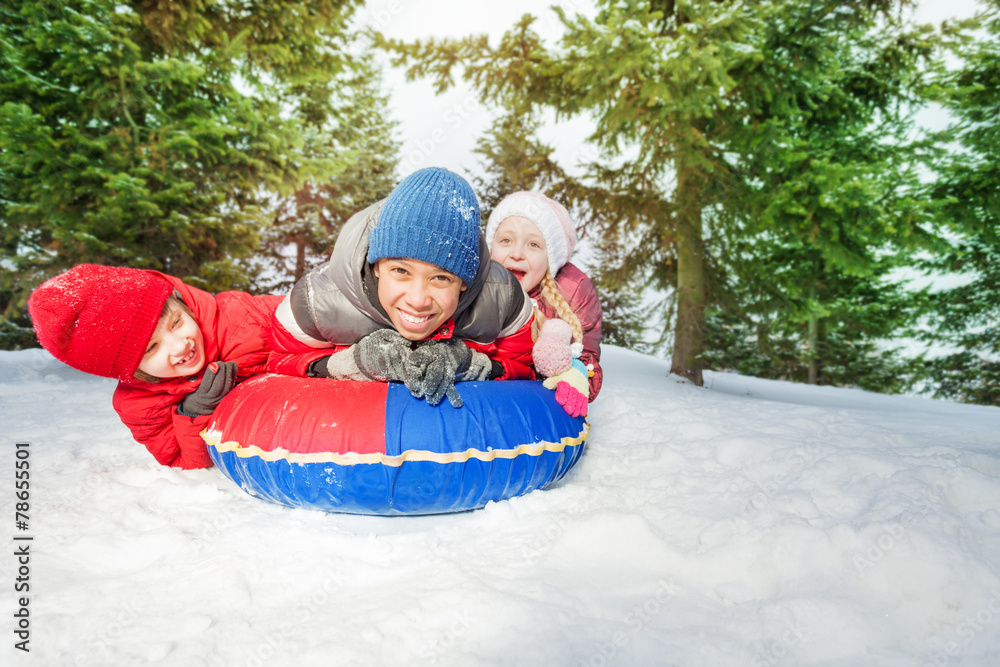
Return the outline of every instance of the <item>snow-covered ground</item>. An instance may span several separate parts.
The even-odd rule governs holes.
[[[359,517],[289,509],[249,497],[216,470],[183,471],[159,467],[118,421],[109,403],[114,383],[77,373],[40,351],[0,352],[0,422],[3,426],[2,551],[3,665],[90,666],[155,664],[184,666],[349,665],[1000,665],[1000,410],[709,373],[703,389],[669,378],[665,361],[606,346],[604,390],[590,412],[593,428],[582,461],[555,487],[465,514],[412,518]],[[16,650],[19,561],[14,551],[30,543],[30,654]],[[30,442],[30,530],[14,528],[16,441]]]

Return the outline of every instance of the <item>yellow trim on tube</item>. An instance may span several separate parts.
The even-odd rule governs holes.
[[[577,437],[564,437],[558,443],[544,442],[521,445],[512,449],[494,449],[487,451],[469,449],[462,452],[441,453],[424,450],[407,450],[402,455],[392,456],[381,453],[360,454],[356,453],[341,454],[332,452],[296,453],[281,448],[271,451],[265,451],[256,446],[242,447],[239,443],[231,441],[221,442],[222,433],[203,431],[202,436],[208,446],[213,447],[220,453],[233,452],[240,458],[258,457],[266,462],[286,460],[290,463],[332,463],[343,466],[363,464],[380,464],[391,467],[398,467],[408,461],[427,461],[439,463],[461,463],[474,458],[484,461],[500,459],[512,459],[524,454],[538,456],[547,451],[562,452],[568,447],[582,444],[589,436],[590,424],[585,421],[583,429]]]

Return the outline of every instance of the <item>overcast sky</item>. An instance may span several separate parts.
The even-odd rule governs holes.
[[[469,89],[459,86],[442,95],[435,95],[429,82],[406,82],[401,72],[387,69],[385,85],[392,99],[391,114],[399,123],[399,137],[402,142],[401,177],[420,167],[431,166],[445,167],[460,173],[480,172],[477,156],[471,152],[476,142],[492,119]],[[561,32],[561,27],[549,6],[560,5],[570,13],[576,10],[591,14],[591,2],[584,0],[562,0],[550,3],[525,0],[508,0],[504,2],[473,2],[457,0],[371,0],[361,12],[361,18],[391,37],[410,41],[435,37],[461,37],[472,34],[489,34],[492,44],[526,12],[539,17],[534,28],[546,39],[556,39]],[[587,130],[586,120],[560,124],[558,131],[545,132],[541,137],[556,148],[556,159],[568,167],[575,163]],[[917,14],[920,21],[936,23],[958,16],[971,16],[977,7],[975,0],[919,0]]]

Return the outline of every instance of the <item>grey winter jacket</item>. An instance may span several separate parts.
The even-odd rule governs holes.
[[[393,326],[377,298],[377,280],[367,259],[370,231],[375,225],[384,200],[357,213],[346,223],[337,240],[330,260],[300,279],[278,307],[274,317],[297,340],[313,348],[352,344],[376,330]],[[532,319],[532,304],[515,277],[498,263],[492,260],[485,239],[480,237],[480,268],[473,282],[461,294],[454,318],[455,322],[454,337],[486,345],[517,332]]]

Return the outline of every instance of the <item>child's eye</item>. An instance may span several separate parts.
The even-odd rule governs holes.
[[[182,321],[182,317],[178,314],[175,318],[172,324],[172,328],[176,328],[180,325]]]
[[[156,347],[156,343],[151,343],[147,348],[144,354],[144,356],[148,356],[149,355],[154,351]]]

